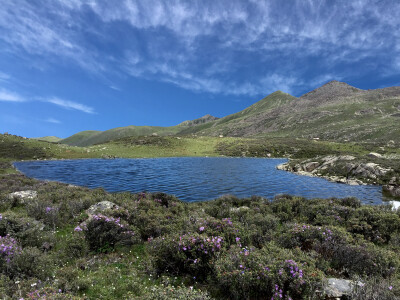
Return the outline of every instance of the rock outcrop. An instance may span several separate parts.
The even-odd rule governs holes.
[[[318,157],[311,160],[307,160],[300,162],[290,162],[277,166],[277,169],[284,170],[303,175],[322,177],[334,182],[350,184],[350,185],[371,184],[377,183],[380,179],[388,174],[393,169],[385,168],[376,163],[368,162],[368,163],[357,161],[355,157],[350,155],[343,155],[341,156],[332,156]]]
[[[28,200],[32,200],[37,198],[37,191],[31,190],[27,190],[25,191],[21,191],[15,192],[8,194],[8,200],[18,202],[19,204],[23,204],[27,202]]]
[[[324,290],[324,294],[326,295],[327,299],[341,299],[350,295],[352,292],[356,284],[350,280],[334,278],[329,278],[326,280],[328,280],[323,290]],[[361,282],[357,283],[357,284],[361,285],[362,283]]]

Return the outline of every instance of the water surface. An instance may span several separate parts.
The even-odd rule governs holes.
[[[275,195],[284,193],[311,198],[318,197],[322,198],[355,196],[365,203],[382,204],[382,188],[378,186],[353,186],[330,182],[325,179],[298,175],[275,169],[278,164],[286,162],[286,159],[205,157],[184,157],[182,158],[126,159],[107,160],[103,159],[94,159],[16,162],[15,166],[22,172],[28,176],[43,180],[51,180],[94,188],[101,187],[110,192],[118,192],[122,191],[139,192],[143,191],[173,194],[182,200],[191,202],[214,199],[225,194],[231,194],[241,197],[256,195],[262,196],[272,199]]]

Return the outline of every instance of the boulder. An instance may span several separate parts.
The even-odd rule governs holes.
[[[17,201],[22,204],[23,204],[28,200],[32,200],[36,198],[37,198],[37,191],[31,190],[27,190],[25,191],[20,191],[11,193],[8,195],[8,199],[10,200]]]
[[[390,194],[391,196],[396,197],[400,197],[400,186],[390,185],[385,185],[382,187],[383,191],[384,191]]]
[[[302,167],[303,170],[307,172],[311,172],[313,171],[320,165],[319,162],[309,162],[305,164]]]
[[[324,293],[328,299],[340,299],[341,297],[350,295],[354,287],[354,283],[352,281],[343,279],[333,278],[328,278],[328,280],[323,289]]]
[[[95,204],[89,207],[86,211],[86,213],[90,216],[94,215],[94,214],[103,212],[107,210],[118,210],[119,208],[119,206],[112,202],[108,201],[102,201],[100,202]]]
[[[375,158],[382,158],[384,157],[380,154],[375,152],[370,152],[368,155],[368,157]]]

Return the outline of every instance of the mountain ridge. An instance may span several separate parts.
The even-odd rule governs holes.
[[[76,140],[75,135],[59,142],[72,145],[85,146],[103,142],[122,137],[144,135],[189,135],[250,137],[248,136],[272,136],[314,138],[343,141],[383,141],[400,140],[400,127],[395,125],[400,121],[400,86],[377,89],[363,90],[339,81],[330,81],[315,89],[298,97],[279,91],[274,92],[241,111],[221,118],[217,118],[209,115],[190,121],[185,121],[175,126],[167,127],[143,126],[132,126],[115,128],[102,132],[92,133],[90,137],[78,133],[82,139],[74,144],[70,144],[71,137]]]

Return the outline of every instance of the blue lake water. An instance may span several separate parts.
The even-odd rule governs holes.
[[[339,198],[351,196],[357,197],[365,203],[371,203],[378,204],[382,203],[382,188],[378,186],[353,186],[330,182],[324,179],[298,175],[276,169],[277,165],[287,161],[286,159],[205,157],[185,157],[181,158],[127,159],[106,160],[102,159],[95,159],[15,162],[15,166],[27,176],[43,180],[51,180],[94,188],[101,187],[110,192],[119,192],[123,191],[138,192],[144,191],[153,192],[163,192],[174,195],[185,201],[198,201],[214,199],[225,194],[230,194],[242,197],[257,195],[272,199],[275,195],[284,193],[302,196],[308,198],[328,198],[335,197]]]

